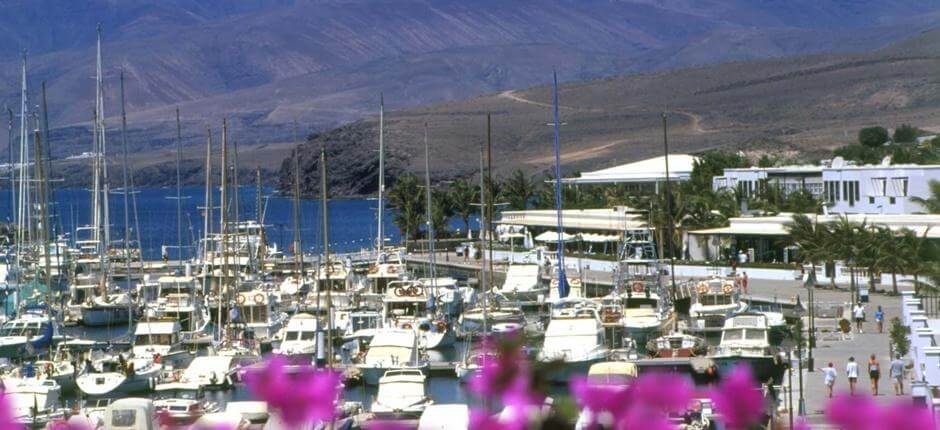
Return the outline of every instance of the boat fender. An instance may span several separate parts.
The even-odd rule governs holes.
[[[263,295],[259,293],[254,296],[254,299],[255,303],[260,304],[262,304],[264,301],[264,297]]]

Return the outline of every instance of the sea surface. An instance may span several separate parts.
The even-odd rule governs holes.
[[[139,225],[141,246],[145,259],[160,259],[165,245],[171,259],[176,259],[178,235],[176,188],[171,188],[140,189],[128,199],[130,225],[133,230],[130,238],[136,239],[136,225]],[[371,247],[377,235],[377,213],[378,201],[374,199],[336,199],[328,201],[329,228],[329,240],[331,252],[350,252]],[[59,233],[74,238],[75,227],[89,224],[92,218],[91,191],[80,189],[54,190],[54,203],[50,205],[54,226]],[[271,189],[264,189],[262,193],[263,221],[267,229],[268,241],[289,254],[294,231],[291,197],[278,194]],[[181,232],[184,258],[192,257],[194,248],[204,233],[205,190],[201,187],[183,187],[181,194]],[[307,253],[320,253],[323,246],[321,200],[302,200],[300,223],[303,248]],[[112,240],[120,240],[124,234],[124,195],[120,190],[110,195],[110,220]],[[255,187],[240,187],[237,207],[240,220],[257,219],[257,195]],[[392,222],[393,216],[390,210],[384,213],[386,241],[397,244],[401,238],[399,232]],[[10,222],[12,218],[10,190],[0,190],[0,217]],[[213,231],[218,231],[220,211],[216,208],[213,212]],[[212,200],[217,207],[221,197],[217,189]],[[230,203],[230,212],[234,218],[235,206],[234,197]],[[137,206],[135,223],[134,200]]]

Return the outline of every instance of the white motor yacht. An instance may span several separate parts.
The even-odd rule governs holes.
[[[31,427],[40,425],[63,417],[60,398],[61,388],[53,379],[11,378],[4,378],[4,397],[6,397],[11,409],[10,413],[15,421]]]
[[[505,280],[500,289],[500,293],[506,296],[508,299],[516,301],[537,301],[539,296],[547,296],[548,290],[547,286],[543,286],[540,278],[541,272],[541,267],[537,264],[512,264],[508,266]]]
[[[25,307],[17,318],[6,321],[0,328],[0,357],[7,358],[20,358],[33,357],[47,350],[56,342],[62,339],[57,322],[49,314],[44,306]]]
[[[287,319],[287,314],[277,309],[273,294],[260,288],[236,293],[236,305],[239,311],[239,323],[244,323],[246,329],[253,333],[254,339],[262,341],[272,339],[274,335],[283,325]]]
[[[696,283],[694,289],[693,302],[690,307],[689,312],[690,319],[689,326],[690,331],[708,333],[716,333],[720,332],[725,323],[725,319],[728,315],[744,312],[747,308],[747,303],[740,299],[740,289],[733,278],[713,277]]]
[[[550,322],[546,328],[543,346],[538,355],[538,359],[543,362],[554,361],[562,361],[564,366],[562,371],[555,372],[550,376],[553,382],[567,382],[570,374],[585,374],[591,365],[607,358],[609,352],[605,338],[605,331],[597,310],[591,303],[574,298],[557,302],[553,310]]]
[[[159,287],[157,300],[147,306],[157,318],[172,318],[179,321],[181,340],[185,342],[194,340],[209,334],[207,330],[210,319],[209,309],[205,305],[198,292],[201,287],[196,283],[196,279],[191,276],[162,276],[157,281]]]
[[[780,357],[770,343],[769,336],[769,326],[765,315],[747,312],[727,318],[721,332],[721,341],[715,352],[711,357],[718,366],[719,374],[730,371],[735,366],[742,363],[750,366],[757,381],[764,382],[771,380],[775,384],[781,383],[786,363]]]
[[[410,369],[387,370],[378,382],[378,392],[370,410],[378,419],[399,419],[408,418],[417,419],[433,401],[426,393],[426,377],[420,370]]]
[[[141,321],[137,323],[132,344],[132,353],[134,357],[151,357],[156,360],[167,360],[188,362],[190,357],[183,357],[191,354],[183,346],[180,340],[181,327],[179,321],[162,319]]]
[[[276,354],[312,358],[316,356],[318,349],[319,320],[315,316],[305,313],[301,313],[291,316],[285,327],[279,334],[281,338],[279,346],[272,351]]]
[[[412,329],[391,328],[376,329],[363,360],[357,367],[362,372],[364,381],[371,385],[377,385],[379,380],[386,371],[399,369],[416,370],[423,372],[427,372],[429,365],[418,345],[418,338]]]
[[[151,357],[134,357],[125,360],[121,355],[105,354],[91,360],[91,368],[83,370],[76,380],[77,385],[84,395],[93,397],[114,396],[147,392],[151,390],[154,382],[160,374],[163,367]]]

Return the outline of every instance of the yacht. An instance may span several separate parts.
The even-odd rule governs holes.
[[[4,323],[0,328],[0,358],[23,358],[36,356],[47,350],[56,342],[62,339],[57,323],[45,306],[33,306],[24,308],[19,316]]]
[[[586,373],[591,365],[606,359],[609,352],[606,341],[604,327],[597,310],[592,303],[575,298],[566,298],[556,303],[552,312],[551,319],[546,328],[544,342],[542,348],[538,354],[538,359],[543,362],[558,361],[563,361],[563,369],[550,375],[552,382],[560,383],[567,382],[569,375]]]
[[[157,280],[158,288],[158,296],[155,302],[148,306],[155,316],[159,318],[172,318],[179,321],[181,338],[185,343],[208,335],[207,329],[210,318],[209,311],[197,293],[199,289],[194,278],[190,276],[162,276]]]
[[[680,332],[672,332],[648,341],[646,350],[650,357],[655,358],[668,358],[705,356],[708,351],[708,346],[705,340],[700,337]]]
[[[378,300],[385,296],[389,283],[402,280],[406,277],[405,265],[402,258],[404,252],[404,248],[384,248],[375,261],[369,268],[366,276],[370,283],[370,288],[369,295]]]
[[[402,419],[406,418],[415,419],[419,418],[424,411],[433,401],[426,393],[426,377],[422,371],[411,369],[396,369],[385,372],[378,382],[378,392],[371,408],[371,412],[379,419]]]
[[[181,342],[181,327],[178,321],[167,319],[160,320],[142,320],[136,324],[132,346],[132,353],[134,357],[151,357],[155,360],[187,363],[191,357],[190,352],[186,350]]]
[[[277,309],[273,294],[259,288],[237,293],[235,301],[239,311],[239,322],[245,325],[246,330],[251,331],[255,339],[260,341],[271,340],[287,319],[287,315]]]
[[[11,410],[6,411],[15,422],[26,425],[28,429],[39,427],[49,422],[62,419],[65,411],[61,407],[61,388],[53,379],[11,378],[4,378],[4,396]]]
[[[318,319],[314,316],[307,313],[301,313],[291,316],[285,327],[280,334],[280,345],[272,351],[275,353],[294,357],[315,358],[318,348],[318,341],[317,336],[320,330]]]
[[[593,364],[587,372],[587,384],[594,387],[625,388],[638,376],[637,366],[633,363],[621,361],[606,361]],[[589,408],[584,408],[580,411],[574,427],[577,430],[584,430],[598,428],[611,428],[615,427],[613,415],[606,411],[594,411]]]
[[[491,292],[487,294],[486,308],[484,311],[483,300],[477,299],[475,305],[463,313],[459,319],[459,326],[462,336],[472,336],[482,334],[485,316],[486,325],[489,331],[512,331],[526,328],[526,318],[522,309],[510,301],[504,296],[499,293]]]
[[[383,301],[383,311],[385,318],[385,327],[396,327],[414,330],[419,340],[419,345],[425,349],[434,349],[453,345],[456,336],[448,318],[433,313],[428,307],[429,303],[435,303],[435,291],[431,291],[431,280],[420,280],[416,281],[398,281],[390,283]],[[442,286],[437,288],[443,289],[445,285],[455,285],[456,281],[441,278],[435,280],[435,287],[440,282]]]
[[[159,376],[163,367],[151,357],[133,357],[127,360],[121,355],[103,354],[90,360],[90,368],[86,368],[76,379],[76,384],[84,395],[94,397],[113,397],[128,394],[143,393],[151,390],[153,381]]]
[[[201,389],[218,389],[231,387],[233,380],[233,376],[237,372],[239,363],[233,356],[208,355],[195,357],[184,370],[176,369],[167,374],[162,375],[161,384],[157,384],[155,388],[160,391],[162,384],[173,384],[194,385]]]
[[[625,293],[621,295],[623,303],[623,325],[628,335],[640,346],[645,346],[649,340],[656,337],[671,325],[673,316],[670,307],[663,301],[653,285],[639,281],[634,281],[629,287]]]
[[[191,424],[207,414],[219,412],[220,408],[216,403],[208,401],[198,384],[174,383],[176,384],[162,384],[155,387],[156,394],[153,403],[156,413],[160,414],[177,426]]]
[[[739,363],[746,363],[751,367],[754,375],[759,382],[773,381],[773,384],[780,384],[786,364],[769,341],[769,329],[766,316],[756,313],[740,313],[727,319],[721,331],[721,341],[712,357],[718,367],[720,374],[731,369]]]
[[[124,325],[128,324],[132,319],[135,314],[133,302],[130,296],[125,292],[114,292],[92,297],[83,302],[80,307],[82,324],[89,327]]]
[[[383,328],[375,331],[363,360],[357,366],[363,374],[363,378],[366,383],[372,385],[377,385],[379,380],[386,371],[399,369],[414,370],[426,373],[429,367],[429,363],[424,357],[418,345],[418,338],[413,329],[391,328]]]
[[[548,288],[542,284],[540,279],[541,267],[537,264],[512,264],[508,266],[505,280],[499,291],[509,299],[516,301],[537,301],[540,296],[545,297],[548,292]]]
[[[689,310],[689,330],[698,333],[715,333],[720,332],[728,315],[744,312],[747,308],[747,304],[740,299],[740,289],[733,278],[714,277],[698,282],[694,288],[693,301]]]

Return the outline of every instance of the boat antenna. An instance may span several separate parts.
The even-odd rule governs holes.
[[[181,135],[181,124],[179,107],[177,105],[176,110],[176,125],[177,131],[176,154],[175,166],[176,168],[176,193],[177,225],[177,248],[178,252],[177,271],[182,272],[183,251],[182,240],[182,210],[181,179],[182,138]]]
[[[322,234],[323,238],[325,269],[325,274],[327,289],[326,295],[327,321],[328,328],[327,337],[333,332],[332,304],[330,276],[332,269],[329,252],[328,206],[327,159],[326,155],[325,144],[321,148],[320,160],[321,176],[321,193],[323,229]],[[326,343],[327,353],[327,365],[331,370],[333,367],[333,354],[332,343],[328,338]]]
[[[428,135],[428,124],[425,120],[424,125],[425,166],[426,210],[426,224],[428,235],[429,265],[430,285],[433,297],[429,297],[429,302],[432,306],[432,308],[436,308],[436,301],[438,292],[436,286],[434,235],[434,230],[432,214],[432,192],[431,188],[429,160],[430,157]]]

